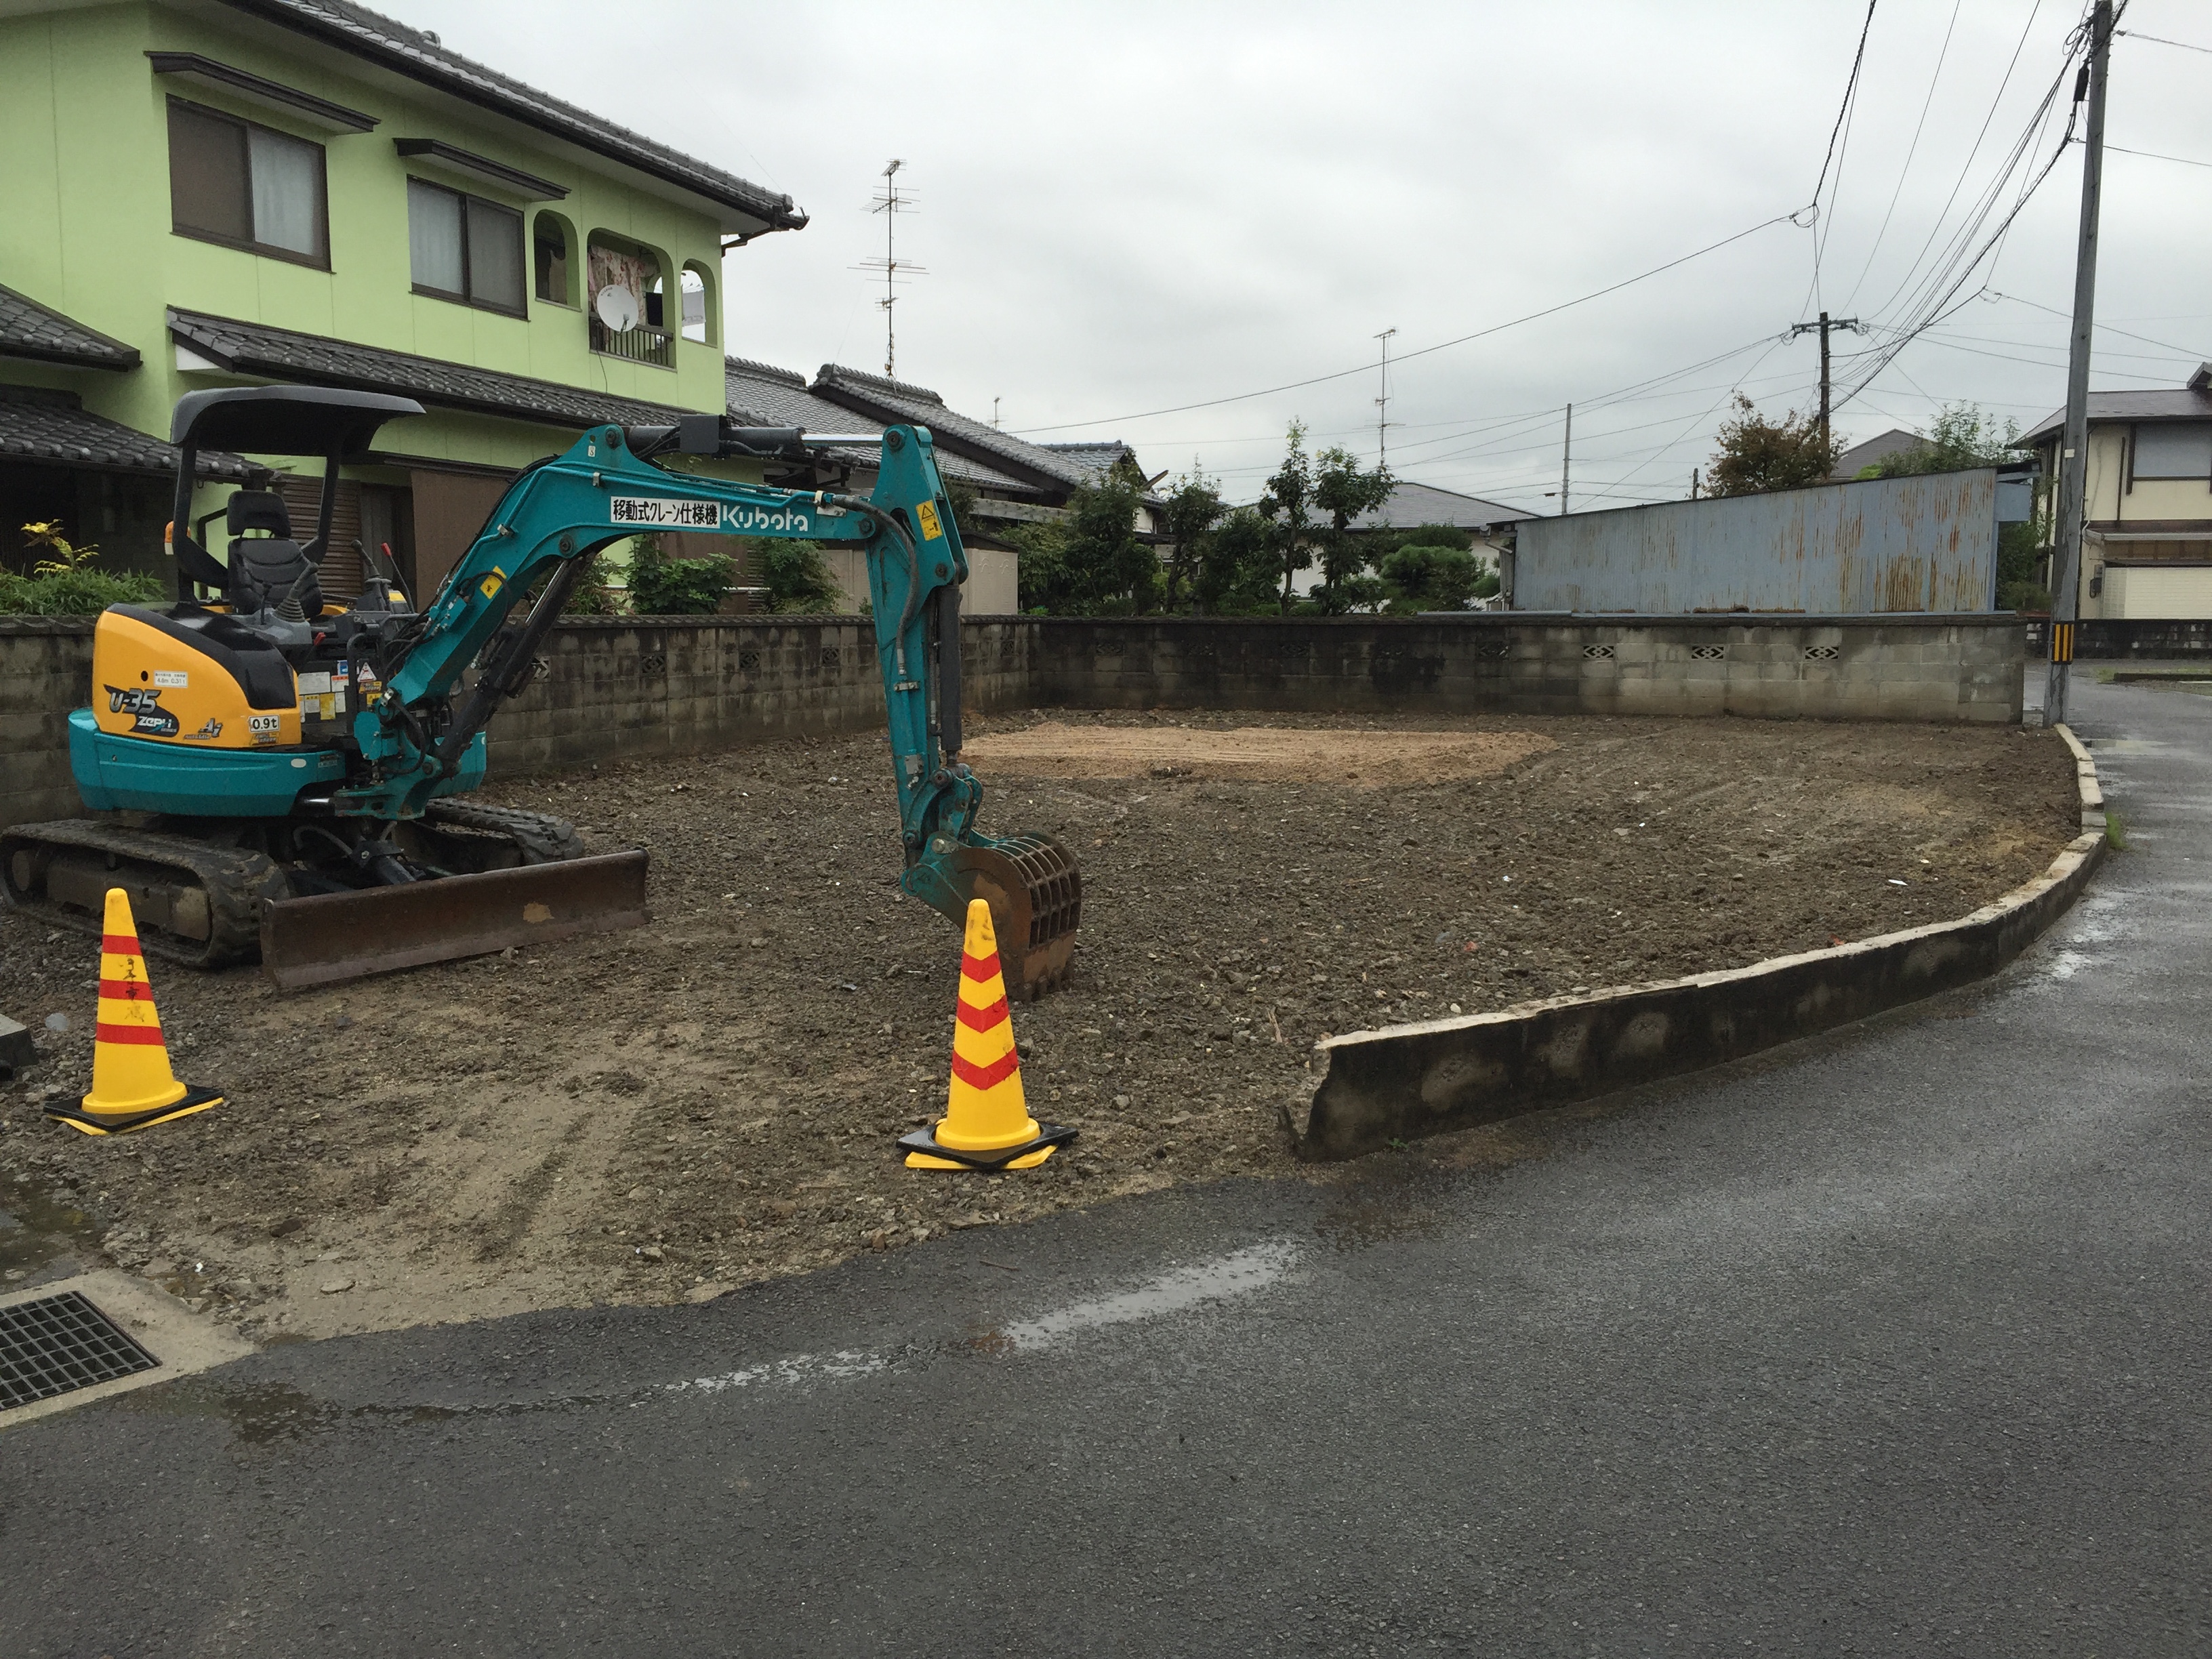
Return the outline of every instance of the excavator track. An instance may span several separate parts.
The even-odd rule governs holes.
[[[94,935],[101,933],[106,890],[119,886],[129,895],[143,948],[155,956],[198,968],[215,968],[252,959],[258,951],[263,907],[290,895],[284,869],[264,854],[100,820],[67,820],[17,825],[0,833],[0,887],[10,907],[53,925]]]
[[[0,890],[10,908],[52,924],[95,935],[100,932],[106,889],[121,886],[128,895],[147,951],[194,968],[216,969],[259,958],[266,977],[289,989],[644,923],[647,855],[641,850],[590,858],[572,823],[548,815],[464,802],[436,802],[415,840],[447,874],[413,883],[295,896],[289,872],[266,854],[185,836],[89,818],[19,825],[0,833]]]

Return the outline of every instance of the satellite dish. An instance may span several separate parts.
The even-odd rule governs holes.
[[[594,301],[594,311],[601,322],[610,331],[623,332],[636,329],[640,321],[640,309],[636,295],[626,287],[611,284],[600,289]]]

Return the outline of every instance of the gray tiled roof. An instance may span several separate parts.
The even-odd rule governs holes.
[[[1095,479],[1105,477],[1116,464],[1126,459],[1134,465],[1134,453],[1127,444],[1118,441],[1045,443],[1036,447],[1060,454],[1088,469]]]
[[[738,419],[767,426],[797,426],[811,432],[879,433],[887,422],[858,413],[814,394],[800,374],[732,356],[726,359],[726,384],[729,412]],[[940,448],[937,458],[941,473],[977,488],[1006,495],[1035,495],[1036,487],[965,455]],[[826,453],[844,464],[873,467],[880,458],[878,451],[854,448]]]
[[[233,9],[303,35],[694,192],[778,229],[798,229],[808,222],[789,196],[773,192],[543,92],[445,48],[432,36],[347,0],[228,0]]]
[[[1401,481],[1387,503],[1352,521],[1352,529],[1413,528],[1423,525],[1443,525],[1465,529],[1521,521],[1538,516],[1523,509],[1416,483]]]
[[[137,349],[86,326],[15,290],[0,285],[0,356],[18,358],[120,371],[137,368],[141,360]]]
[[[167,475],[174,472],[179,451],[162,441],[83,410],[76,392],[0,385],[0,457],[73,467]],[[199,477],[243,480],[248,465],[238,456],[204,450],[198,456],[197,471]]]
[[[652,424],[670,422],[690,410],[444,361],[172,308],[167,314],[170,331],[185,345],[235,373],[290,382],[400,393],[432,405],[576,428],[600,423]]]
[[[2087,416],[2091,422],[2212,419],[2212,389],[2192,383],[2188,388],[2090,392],[2087,400]],[[2025,446],[2058,436],[2064,426],[2064,411],[2062,408],[2022,434],[2018,441]]]
[[[1082,462],[949,410],[940,395],[925,388],[836,365],[823,365],[813,384],[815,392],[848,408],[858,409],[884,420],[917,422],[929,428],[939,450],[963,453],[1023,479],[1060,491],[1096,483],[1096,474]]]

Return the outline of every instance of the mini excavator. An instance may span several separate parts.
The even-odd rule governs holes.
[[[92,702],[68,720],[72,773],[92,818],[18,825],[0,833],[0,890],[13,906],[55,923],[98,933],[107,888],[128,892],[148,951],[198,967],[258,958],[280,987],[319,984],[645,921],[645,852],[590,855],[565,820],[467,800],[485,776],[485,726],[538,672],[537,652],[599,550],[654,529],[859,545],[866,556],[900,814],[904,891],[962,926],[972,898],[989,902],[1010,992],[1032,998],[1065,976],[1080,917],[1080,876],[1073,858],[1049,836],[981,833],[982,786],[961,760],[959,586],[969,568],[925,428],[894,425],[878,438],[738,426],[710,414],[663,426],[599,425],[517,477],[434,597],[417,609],[388,556],[363,548],[364,592],[341,604],[319,590],[341,460],[361,454],[386,421],[425,411],[406,398],[321,388],[262,386],[190,392],[175,408],[172,437],[179,452],[169,545],[177,564],[176,605],[110,606],[95,624]],[[314,534],[300,542],[268,472],[252,475],[218,510],[191,519],[196,456],[204,448],[326,461]],[[659,457],[723,457],[805,464],[811,449],[882,445],[873,494],[782,489],[676,470]],[[225,520],[226,557],[208,551],[208,526]]]

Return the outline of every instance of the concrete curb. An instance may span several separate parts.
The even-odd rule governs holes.
[[[1334,1036],[1319,1043],[1328,1067],[1297,1133],[1298,1156],[1312,1162],[1356,1158],[1396,1142],[1465,1128],[1698,1070],[1836,1027],[1992,975],[2033,941],[2072,904],[2106,854],[2106,808],[2094,761],[2065,726],[2056,727],[2076,760],[2081,832],[2041,875],[1964,918],[1717,973],[1527,1004],[1500,1012]]]

